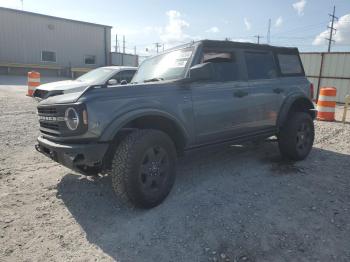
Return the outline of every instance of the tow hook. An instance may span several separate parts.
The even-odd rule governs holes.
[[[36,143],[35,148],[39,153],[42,153],[41,148],[40,150],[40,146],[41,145],[37,144]]]

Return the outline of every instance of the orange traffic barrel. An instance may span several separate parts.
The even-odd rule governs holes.
[[[335,119],[336,96],[337,91],[335,87],[324,87],[320,89],[320,92],[317,104],[317,120],[326,121],[334,121]]]
[[[33,96],[34,90],[35,92],[36,87],[40,85],[40,74],[39,72],[31,71],[32,72],[28,72],[28,89],[27,96]]]

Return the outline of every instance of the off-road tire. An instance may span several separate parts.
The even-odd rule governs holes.
[[[174,183],[176,174],[176,159],[177,157],[175,147],[173,142],[168,135],[163,132],[156,130],[147,129],[145,130],[137,130],[127,135],[120,143],[116,150],[113,158],[111,171],[113,188],[118,198],[125,204],[132,205],[143,208],[151,208],[160,204],[168,195]],[[161,184],[158,191],[150,191],[145,194],[145,186],[142,180],[146,176],[140,171],[145,165],[143,161],[148,152],[154,152],[152,148],[160,148],[162,153],[166,153],[169,166],[166,176]],[[149,179],[153,179],[155,177],[150,175]]]
[[[310,115],[306,113],[302,112],[295,112],[290,116],[285,124],[281,129],[279,133],[278,138],[279,148],[282,156],[289,159],[298,161],[306,158],[310,152],[312,148],[314,140],[314,124],[312,119]]]

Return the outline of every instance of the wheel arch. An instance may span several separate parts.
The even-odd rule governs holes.
[[[108,155],[111,149],[113,151],[122,139],[126,135],[136,129],[153,129],[162,131],[168,135],[173,141],[177,151],[178,155],[182,155],[184,149],[188,141],[189,136],[183,124],[180,123],[176,118],[169,114],[169,113],[157,110],[144,110],[140,111],[133,111],[116,118],[108,127],[101,137],[101,141],[109,141],[111,145],[109,151],[105,154]]]
[[[291,113],[296,112],[303,112],[307,113],[311,116],[312,120],[316,118],[316,111],[314,105],[311,100],[304,95],[298,94],[288,97],[282,106],[279,114],[277,120],[277,127],[279,128],[284,125],[285,121],[287,120]]]

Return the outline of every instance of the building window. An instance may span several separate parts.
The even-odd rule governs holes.
[[[93,65],[96,64],[96,57],[93,55],[86,55],[84,58],[84,63],[89,65]]]
[[[44,62],[56,62],[56,53],[51,51],[42,51],[41,54],[41,61]]]

